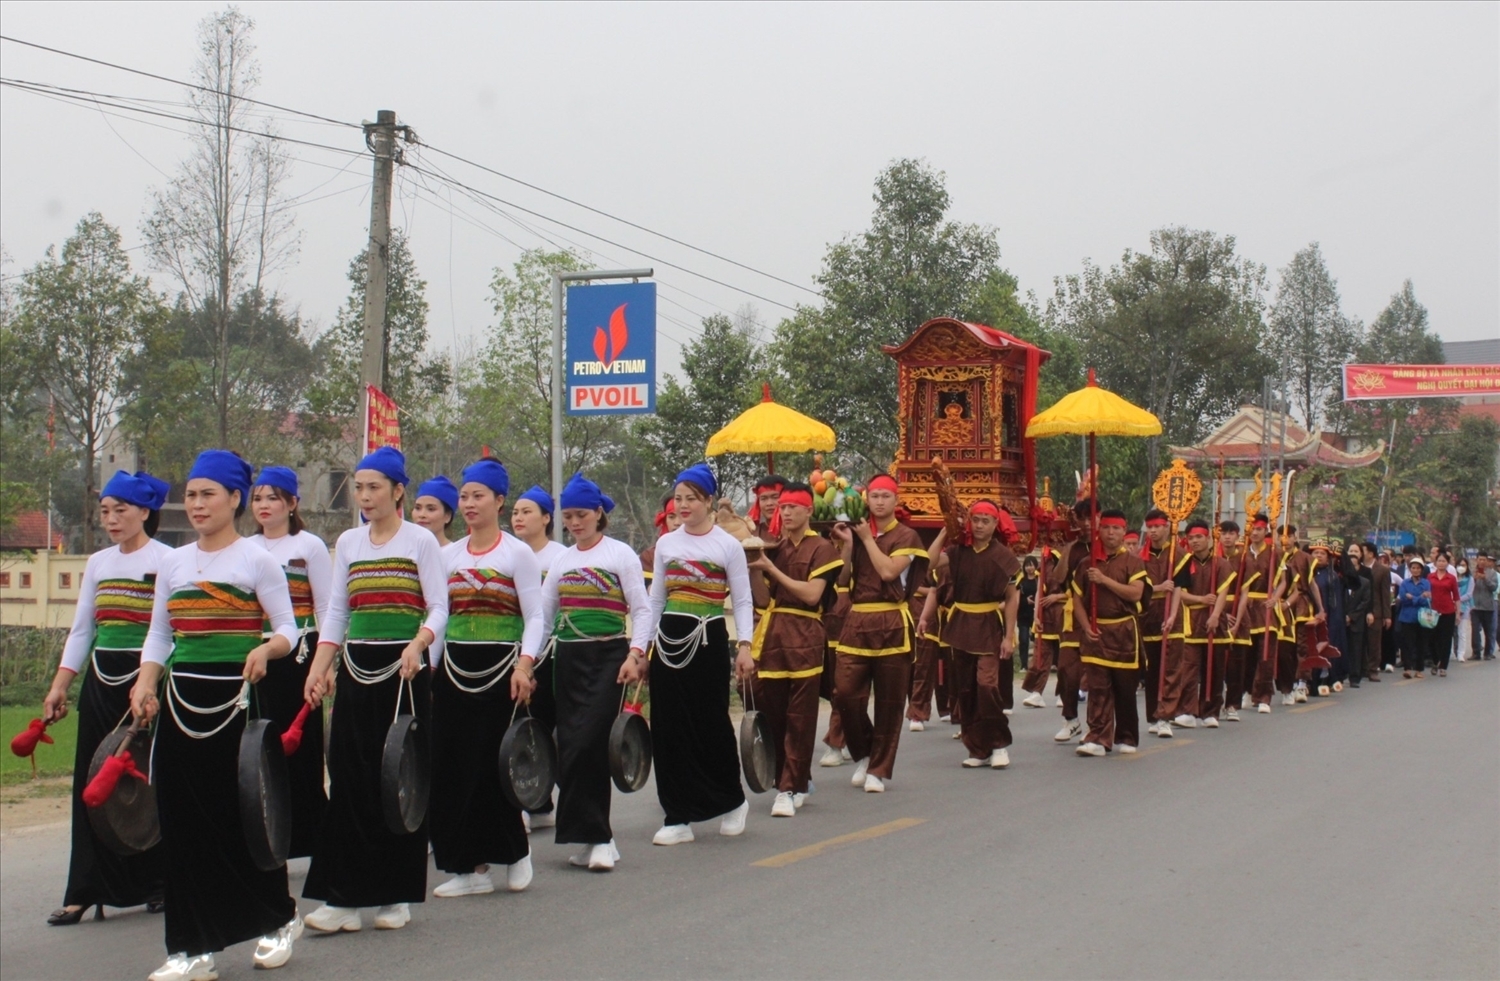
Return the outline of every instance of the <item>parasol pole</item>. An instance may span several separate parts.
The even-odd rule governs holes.
[[[1210,593],[1217,596],[1218,590],[1217,577],[1218,571],[1218,562],[1222,552],[1222,541],[1218,527],[1221,516],[1221,502],[1224,467],[1224,459],[1221,453],[1215,481],[1213,527],[1209,530],[1213,541],[1210,566]],[[1205,691],[1211,702],[1214,682],[1215,628],[1208,631],[1206,676],[1207,682]],[[1210,614],[1214,604],[1210,604]]]

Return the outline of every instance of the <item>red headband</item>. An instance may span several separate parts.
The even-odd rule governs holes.
[[[797,505],[809,509],[813,507],[812,495],[808,491],[798,490],[782,491],[778,501],[778,506]]]
[[[656,514],[653,522],[656,528],[661,531],[665,531],[666,520],[667,516],[675,513],[675,499],[669,499],[661,511]]]
[[[900,488],[898,482],[892,477],[886,474],[881,474],[872,478],[867,485],[867,490],[887,490],[894,493],[899,493]]]
[[[1117,517],[1104,517],[1099,520],[1099,527],[1115,527],[1125,529],[1127,526],[1126,519]]]
[[[1138,539],[1139,537],[1139,532],[1133,529],[1127,531],[1125,537],[1127,541],[1133,538]]]
[[[980,501],[970,506],[970,514],[978,514],[987,515],[998,519],[1000,515],[999,508],[991,502],[985,501]]]
[[[1269,524],[1267,520],[1257,519],[1252,522],[1252,527],[1257,528],[1268,528]]]
[[[1160,518],[1148,518],[1145,522],[1146,527],[1165,527],[1168,523],[1166,519]]]
[[[1205,534],[1209,534],[1209,526],[1206,522],[1199,520],[1194,520],[1188,524],[1186,531],[1189,534],[1196,530],[1202,530]]]

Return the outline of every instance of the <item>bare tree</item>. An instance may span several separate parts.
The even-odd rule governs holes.
[[[153,191],[153,208],[143,227],[150,259],[176,279],[190,308],[206,315],[193,320],[212,336],[205,337],[220,443],[229,444],[234,392],[246,368],[235,365],[231,350],[231,322],[237,297],[247,295],[258,313],[268,276],[294,259],[300,239],[293,226],[293,215],[280,190],[291,165],[270,121],[256,116],[248,99],[260,80],[252,38],[254,23],[232,6],[201,21],[198,30],[199,55],[193,74],[198,87],[187,91],[197,121],[192,134],[193,149],[168,187]]]

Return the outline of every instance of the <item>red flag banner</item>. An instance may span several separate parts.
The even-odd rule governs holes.
[[[1410,398],[1445,398],[1500,395],[1500,364],[1469,364],[1435,365],[1393,364],[1384,365],[1344,364],[1343,369],[1343,401],[1353,401]]]
[[[365,450],[366,454],[384,446],[400,449],[401,445],[397,403],[375,386],[366,385]]]

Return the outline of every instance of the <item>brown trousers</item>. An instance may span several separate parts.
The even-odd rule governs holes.
[[[1233,645],[1227,641],[1222,641],[1216,638],[1210,658],[1208,645],[1195,645],[1201,647],[1204,666],[1203,673],[1203,682],[1199,699],[1199,708],[1196,714],[1197,718],[1218,718],[1225,704],[1225,693],[1230,655]]]
[[[1078,694],[1083,685],[1083,665],[1079,648],[1075,646],[1060,646],[1057,650],[1058,667],[1055,694],[1062,699],[1061,711],[1064,719],[1071,722],[1078,719]]]
[[[1161,638],[1151,640],[1142,640],[1142,650],[1145,666],[1142,672],[1142,683],[1144,691],[1146,719],[1153,724],[1162,719],[1159,702],[1162,689],[1162,669],[1163,659]]]
[[[1158,718],[1168,720],[1184,714],[1196,717],[1199,706],[1199,682],[1204,645],[1188,644],[1180,639],[1168,639],[1165,663],[1165,684],[1163,694],[1157,709]]]
[[[777,790],[798,793],[806,793],[810,776],[812,754],[816,736],[820,677],[815,675],[803,678],[756,679],[754,690],[757,708],[768,720],[776,753],[778,774]]]
[[[912,659],[904,654],[871,657],[839,653],[837,661],[835,706],[838,710],[847,747],[855,761],[869,759],[868,773],[882,779],[891,778],[911,683]],[[872,724],[868,709],[872,688],[874,696],[874,720]]]
[[[932,704],[935,695],[938,716],[951,716],[953,694],[951,649],[924,637],[916,642],[911,687],[911,697],[907,717],[912,720],[927,722],[932,718]]]
[[[820,679],[819,693],[820,697],[829,701],[831,709],[828,727],[822,741],[833,749],[843,749],[845,745],[844,736],[835,698],[834,682],[837,664],[837,655],[834,646],[830,645],[825,648],[824,669]]]
[[[1364,661],[1365,674],[1369,677],[1374,677],[1378,675],[1383,664],[1382,638],[1384,634],[1383,621],[1378,615],[1374,623],[1366,627],[1366,645]]]
[[[1139,668],[1108,668],[1092,663],[1084,663],[1082,667],[1084,687],[1088,694],[1087,705],[1088,731],[1084,741],[1096,743],[1110,750],[1116,743],[1135,746],[1139,745],[1139,726],[1135,695],[1140,676]]]
[[[1240,707],[1244,695],[1253,689],[1257,660],[1259,652],[1255,645],[1235,644],[1230,651],[1227,664],[1227,688],[1226,705],[1236,709]]]
[[[1009,722],[1004,712],[1002,687],[1012,687],[1010,678],[1003,677],[1014,662],[1010,659],[1002,659],[992,654],[986,655],[954,650],[955,681],[962,719],[961,738],[971,757],[986,758],[996,749],[1008,747],[1013,742]]]
[[[1022,684],[1023,689],[1029,693],[1044,693],[1056,655],[1058,641],[1038,637],[1034,641],[1033,655]]]
[[[1276,680],[1279,654],[1279,644],[1274,631],[1252,634],[1251,654],[1256,666],[1251,698],[1257,704],[1269,704],[1272,694],[1281,683]],[[1269,654],[1267,650],[1267,633],[1270,633]],[[1286,683],[1286,693],[1291,690],[1289,679]]]

